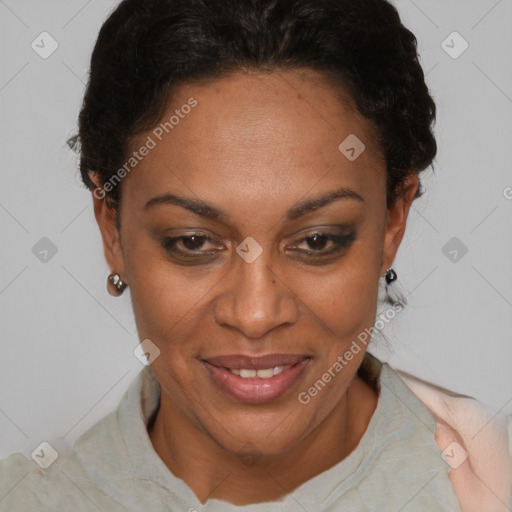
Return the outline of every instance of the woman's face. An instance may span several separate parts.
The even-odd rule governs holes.
[[[162,404],[233,454],[249,444],[261,453],[279,454],[299,443],[331,414],[341,402],[364,354],[365,345],[348,361],[344,356],[360,333],[374,324],[377,303],[378,279],[392,263],[402,237],[408,211],[418,178],[410,177],[411,191],[388,212],[386,208],[385,164],[369,122],[341,100],[334,90],[314,72],[306,70],[264,74],[242,74],[201,85],[185,85],[177,90],[162,123],[138,138],[132,149],[138,152],[137,163],[122,182],[121,241],[117,240],[110,214],[102,201],[94,199],[109,264],[129,285],[140,340],[150,339],[161,352],[151,365],[162,387]],[[331,374],[331,380],[316,393],[307,392],[326,372]],[[332,370],[339,358],[345,358],[342,371]],[[255,369],[263,370],[254,378]]]

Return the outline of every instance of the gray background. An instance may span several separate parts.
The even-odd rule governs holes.
[[[90,55],[101,24],[116,2],[103,0],[75,1],[0,0],[0,29],[2,64],[0,68],[0,226],[1,230],[0,275],[0,459],[17,450],[28,455],[42,441],[48,441],[61,453],[67,452],[75,439],[113,408],[142,366],[132,353],[138,342],[128,293],[116,300],[105,292],[107,268],[88,193],[79,183],[76,155],[66,149],[65,139],[75,131]],[[409,292],[409,306],[383,331],[392,346],[388,350],[382,340],[371,350],[396,367],[509,412],[512,408],[512,164],[512,0],[398,0],[396,4],[404,22],[416,34],[427,80],[438,106],[437,134],[439,149],[435,171],[422,174],[427,194],[413,204],[406,236],[394,265],[404,288]],[[58,42],[58,49],[45,60],[31,48],[33,40],[42,47],[40,34],[46,31]],[[456,30],[470,45],[464,53],[453,58],[464,47],[458,36],[446,38]],[[58,252],[40,253],[49,246],[47,237]],[[50,49],[48,38],[43,48]]]

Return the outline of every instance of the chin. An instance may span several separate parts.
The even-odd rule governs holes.
[[[217,418],[210,423],[214,428],[208,431],[208,435],[220,446],[227,451],[240,456],[259,455],[257,457],[279,455],[291,449],[303,439],[308,433],[308,426],[304,421],[304,417],[299,415],[300,410],[294,415],[281,408],[279,413],[268,415],[261,414],[256,418],[251,415],[244,418],[234,416],[233,421],[227,421],[228,416]],[[289,426],[293,424],[293,431]]]

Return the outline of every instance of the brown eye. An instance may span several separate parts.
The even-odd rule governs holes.
[[[204,244],[207,239],[208,238],[204,236],[192,235],[191,236],[181,237],[181,242],[186,249],[191,250],[197,250],[201,248]]]
[[[308,242],[309,247],[315,251],[319,251],[325,248],[329,241],[330,241],[330,237],[328,235],[321,233],[316,233],[309,236],[304,239]]]
[[[356,232],[354,231],[342,234],[338,233],[330,233],[318,231],[301,238],[291,246],[290,252],[294,253],[300,258],[305,258],[321,260],[323,258],[330,256],[335,256],[342,253],[350,247],[356,238]]]
[[[219,249],[219,244],[206,235],[193,233],[194,234],[184,235],[176,237],[167,237],[163,239],[162,246],[170,256],[177,259],[186,260],[198,259],[202,257],[210,257],[223,250],[221,246]],[[202,250],[206,247],[210,250]],[[213,245],[215,248],[211,251]]]

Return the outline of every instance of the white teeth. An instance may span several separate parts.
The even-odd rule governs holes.
[[[291,368],[291,365],[286,365],[288,366],[278,366],[274,367],[273,371],[273,375],[277,375]]]
[[[285,366],[277,366],[273,368],[263,369],[258,370],[250,369],[230,369],[231,373],[232,373],[243,378],[253,378],[257,377],[263,379],[267,379],[280,374],[285,371],[292,367],[290,364]]]
[[[257,371],[252,369],[241,369],[240,372],[240,376],[243,378],[252,378],[256,377],[257,373]]]
[[[266,379],[274,376],[273,369],[271,368],[267,369],[261,369],[257,371],[257,375],[259,378]]]

